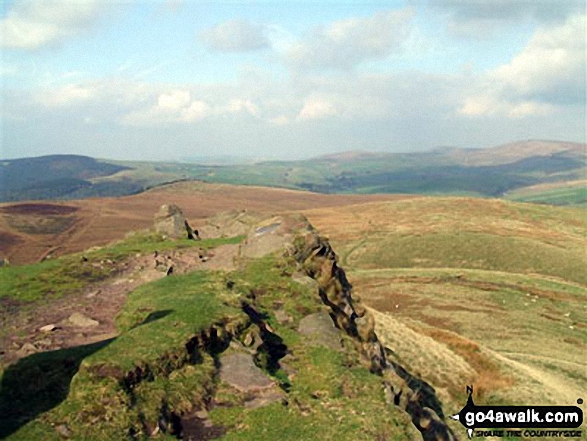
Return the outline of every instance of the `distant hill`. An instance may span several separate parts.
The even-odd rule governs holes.
[[[253,185],[307,190],[321,193],[398,194],[433,194],[502,197],[527,187],[585,179],[586,144],[552,141],[527,140],[484,149],[464,149],[445,147],[425,152],[402,153],[364,152],[353,151],[326,155],[307,160],[289,161],[269,161],[252,164],[212,165],[189,163],[100,162],[90,158],[66,156],[25,159],[6,162],[19,184],[0,193],[0,200],[6,201],[32,199],[61,198],[66,199],[96,196],[115,196],[135,193],[161,184],[184,180],[194,180],[241,185]],[[582,205],[582,197],[574,191],[560,193],[555,197],[535,198],[536,202],[564,205]],[[51,171],[48,181],[22,180],[23,176],[37,175],[44,162],[53,163],[68,165],[48,167]],[[76,162],[65,158],[84,158]]]
[[[100,161],[89,157],[73,155],[53,155],[40,157],[0,161],[0,201],[14,201],[30,199],[80,198],[92,196],[124,194],[138,191],[141,189],[131,183],[126,185],[107,183],[92,184],[91,180],[99,177],[108,176],[127,169],[127,167]]]
[[[563,154],[566,156],[579,158],[585,156],[585,144],[569,142],[560,142],[536,140],[529,140],[510,143],[494,147],[478,149],[460,149],[450,148],[443,150],[446,155],[453,158],[463,165],[476,166],[499,165],[511,163],[532,157],[545,157]]]

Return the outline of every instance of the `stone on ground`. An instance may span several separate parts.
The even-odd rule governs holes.
[[[75,312],[68,319],[68,321],[71,325],[79,327],[91,327],[98,326],[99,322],[88,317],[80,313]]]
[[[221,357],[220,361],[221,365],[220,372],[220,376],[221,380],[241,391],[246,392],[252,392],[272,387],[274,384],[262,370],[254,364],[253,360],[250,354],[242,353],[233,353],[228,355]]]
[[[160,207],[159,211],[155,214],[154,223],[154,227],[157,232],[169,238],[175,239],[187,237],[187,233],[185,224],[186,220],[182,211],[176,204],[165,204]]]

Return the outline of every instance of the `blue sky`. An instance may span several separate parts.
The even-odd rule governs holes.
[[[585,8],[583,0],[413,0],[380,2],[338,1],[235,1],[157,0],[143,1],[68,0],[12,1],[0,5],[1,157],[9,158],[59,153],[85,154],[98,157],[143,160],[177,160],[192,156],[243,156],[263,158],[299,158],[346,150],[419,151],[441,146],[485,147],[522,139],[547,139],[585,142]]]

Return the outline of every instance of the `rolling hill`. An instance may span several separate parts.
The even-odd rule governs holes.
[[[0,161],[0,201],[11,201],[43,199],[67,199],[109,195],[113,196],[140,191],[142,188],[130,182],[124,182],[118,181],[114,183],[103,182],[94,184],[92,180],[97,178],[111,175],[128,169],[127,167],[96,160],[88,157],[75,155],[53,155],[39,157]]]
[[[587,387],[585,351],[587,347],[587,317],[584,303],[587,296],[585,270],[587,263],[585,232],[587,228],[585,210],[470,198],[419,198],[363,204],[350,210],[340,207],[310,210],[303,212],[318,229],[328,236],[335,249],[339,250],[341,265],[348,269],[349,278],[365,303],[374,309],[380,323],[379,333],[401,356],[403,361],[433,385],[443,384],[448,393],[456,394],[464,381],[453,361],[448,362],[439,354],[447,348],[461,356],[476,373],[475,386],[486,394],[486,399],[510,402],[529,400],[572,403],[577,392]],[[429,344],[439,344],[440,348],[428,353],[423,348]],[[396,336],[408,335],[408,342]]]
[[[164,183],[185,180],[197,180],[209,182],[276,187],[307,190],[323,193],[368,194],[380,193],[399,194],[446,194],[491,197],[504,197],[530,187],[584,179],[586,153],[585,144],[548,141],[523,141],[490,148],[476,149],[441,148],[426,152],[412,153],[387,153],[347,152],[298,161],[274,161],[249,164],[219,166],[184,163],[111,162],[75,157],[50,157],[5,161],[0,179],[11,182],[0,194],[0,201],[35,199],[72,199],[100,196],[116,196],[136,193]],[[535,198],[534,201],[559,205],[581,205],[584,198],[577,191],[558,192],[554,197]],[[43,176],[42,180],[28,180],[29,175]],[[35,171],[44,166],[45,172],[40,175]]]
[[[49,256],[54,257],[73,252],[78,252],[93,246],[102,246],[114,240],[122,239],[127,233],[151,226],[154,214],[160,205],[169,201],[180,202],[187,216],[197,228],[205,218],[227,211],[253,210],[259,212],[283,212],[320,207],[327,207],[373,201],[392,200],[404,197],[400,195],[327,195],[286,189],[202,183],[190,181],[160,186],[139,194],[115,198],[85,199],[63,203],[29,202],[0,204],[0,259],[9,259],[13,264],[32,263]]]
[[[148,231],[131,234],[117,243],[29,265],[0,268],[3,332],[0,337],[3,352],[0,433],[14,440],[77,438],[119,439],[129,433],[138,438],[267,439],[426,439],[440,429],[465,436],[462,428],[445,417],[460,410],[466,401],[465,386],[473,383],[478,404],[575,404],[578,392],[587,388],[585,352],[587,340],[585,231],[587,219],[584,210],[476,198],[319,195],[293,191],[185,182],[124,198],[49,204],[43,209],[50,215],[77,215],[88,204],[103,206],[85,246],[95,243],[92,235],[115,228],[120,238],[127,227],[151,224],[150,210],[171,199],[185,208],[205,238],[201,241],[167,241]],[[174,264],[174,275],[169,277],[152,265],[154,250]],[[374,341],[385,346],[385,365],[394,369],[383,373],[372,351]],[[73,326],[71,316],[81,310],[97,323],[82,329]],[[266,213],[215,211],[239,201]],[[343,301],[351,282],[356,316],[345,316]],[[226,372],[234,365],[237,372],[259,371],[243,383]],[[25,217],[37,204],[14,204]],[[55,322],[57,330],[40,332],[39,327]],[[341,331],[332,327],[331,316]]]

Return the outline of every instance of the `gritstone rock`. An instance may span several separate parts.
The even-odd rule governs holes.
[[[160,233],[167,237],[175,239],[187,237],[186,224],[186,219],[181,209],[177,205],[173,204],[168,205],[166,204],[161,206],[154,219],[154,225],[156,232]]]
[[[88,317],[80,313],[75,312],[77,313],[73,313],[68,319],[68,322],[72,325],[79,327],[91,327],[98,326],[99,322]]]

